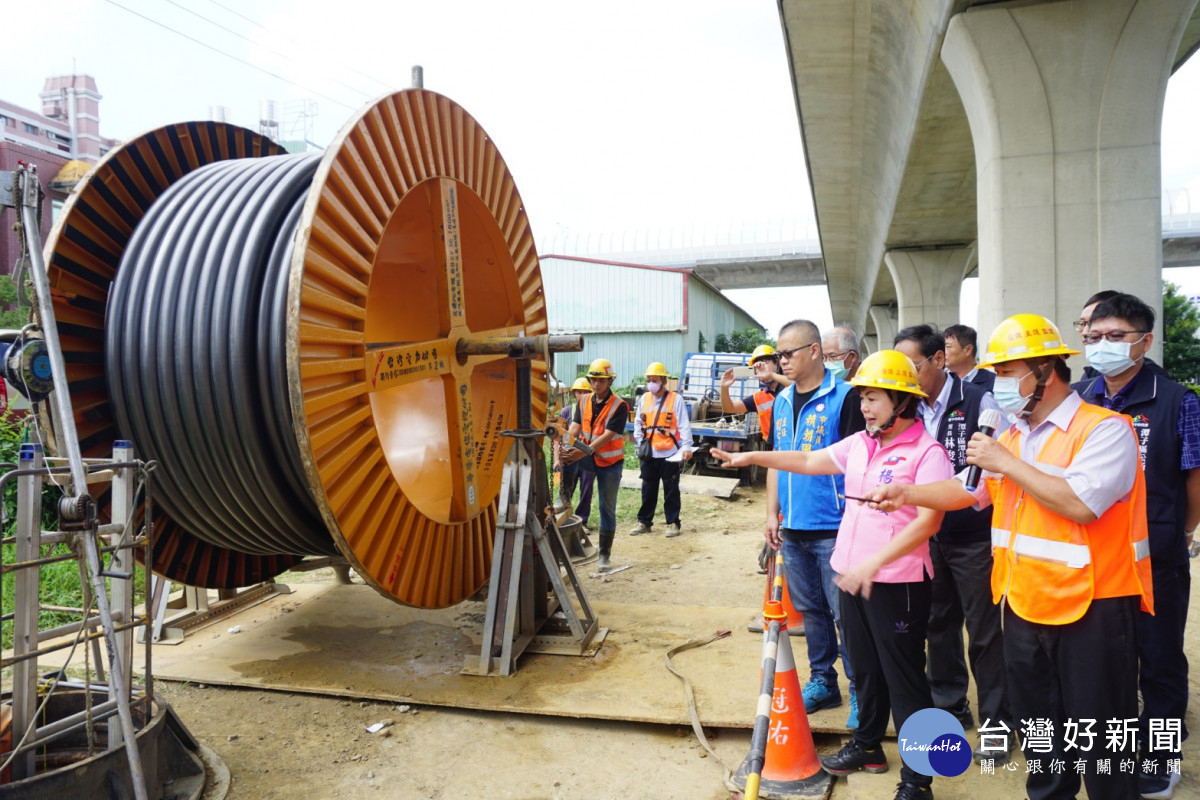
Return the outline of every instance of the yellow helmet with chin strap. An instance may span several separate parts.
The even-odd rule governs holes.
[[[588,369],[587,374],[587,378],[605,378],[614,379],[616,375],[614,368],[609,360],[601,358],[597,358],[592,361]]]
[[[591,392],[591,387],[589,382],[586,377],[579,377],[574,382],[570,388],[570,391],[582,391]]]
[[[996,326],[989,339],[987,350],[983,355],[979,367],[989,367],[1001,363],[1052,356],[1068,357],[1080,352],[1066,346],[1056,325],[1047,318],[1037,314],[1023,313],[1009,317]]]
[[[854,386],[904,392],[921,397],[928,397],[920,388],[916,369],[912,361],[901,352],[889,349],[875,352],[864,360],[854,378],[849,381]]]
[[[767,358],[772,358],[776,356],[777,352],[775,348],[769,345],[764,344],[755,348],[749,361],[749,365],[754,366],[760,360]]]
[[[647,368],[645,372],[645,377],[660,377],[665,378],[670,377],[664,364],[660,362],[652,362]]]

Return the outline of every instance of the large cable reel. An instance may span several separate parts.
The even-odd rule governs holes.
[[[451,606],[475,593],[488,579],[503,463],[516,414],[514,362],[502,355],[477,355],[471,341],[547,334],[546,309],[532,233],[510,172],[488,135],[460,106],[437,94],[414,88],[381,98],[345,126],[323,157],[287,156],[276,144],[248,130],[217,122],[182,123],[154,130],[113,150],[80,183],[57,219],[47,246],[47,262],[83,455],[102,455],[118,438],[132,438],[141,458],[156,459],[153,569],[175,581],[210,588],[238,587],[277,575],[305,556],[341,553],[372,587],[401,603],[427,608]],[[532,363],[532,417],[540,428],[547,416],[547,360]]]

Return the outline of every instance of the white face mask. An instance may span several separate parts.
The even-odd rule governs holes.
[[[1087,360],[1097,371],[1106,376],[1120,375],[1138,362],[1129,357],[1131,346],[1131,342],[1111,342],[1101,338],[1100,342],[1085,345],[1085,352]]]
[[[1024,376],[1019,377],[996,377],[993,389],[993,395],[997,403],[1003,411],[1014,414],[1020,412],[1029,400],[1029,396],[1021,396],[1020,391],[1020,382]]]
[[[647,390],[652,393],[657,394],[662,388],[664,384],[660,381],[651,381],[647,380]]]

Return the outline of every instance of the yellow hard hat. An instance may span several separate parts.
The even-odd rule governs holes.
[[[602,358],[597,358],[592,361],[588,369],[587,374],[587,378],[607,378],[612,379],[616,377],[615,371],[610,361]]]
[[[591,387],[589,381],[584,377],[579,377],[574,382],[570,388],[570,391],[591,391]]]
[[[912,361],[901,352],[889,349],[875,352],[864,360],[854,378],[849,381],[854,386],[900,391],[914,394],[920,397],[927,396],[920,388],[916,369]]]
[[[750,366],[754,366],[756,362],[761,359],[776,356],[777,352],[775,348],[769,345],[764,344],[757,347],[753,352],[749,361]]]
[[[1066,357],[1080,353],[1066,346],[1056,325],[1045,317],[1037,314],[1024,313],[1012,316],[1002,322],[993,330],[979,366],[987,367],[1006,362],[1056,355]]]
[[[660,377],[665,378],[670,377],[664,364],[660,362],[652,362],[647,368],[645,374],[646,377]]]

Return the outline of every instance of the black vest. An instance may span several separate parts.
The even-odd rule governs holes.
[[[1184,535],[1187,505],[1186,480],[1187,474],[1180,466],[1182,444],[1178,433],[1179,411],[1188,388],[1168,378],[1162,368],[1148,359],[1127,392],[1125,405],[1118,410],[1131,419],[1139,441],[1139,447],[1146,480],[1147,512],[1152,567],[1185,565],[1189,563]],[[1100,376],[1089,380],[1081,381],[1073,386],[1087,402],[1102,406],[1105,393],[1104,378]]]
[[[981,368],[977,368],[975,375],[970,378],[970,383],[980,386],[984,389],[989,392],[993,390],[996,376],[994,372]]]
[[[977,384],[961,380],[958,376],[947,372],[947,379],[950,383],[950,390],[946,408],[938,421],[938,427],[935,437],[945,448],[951,459],[955,474],[966,468],[966,446],[971,437],[978,429],[978,421],[982,400],[988,392]],[[991,537],[991,506],[982,510],[970,508],[947,512],[936,537],[942,543],[988,541]]]

